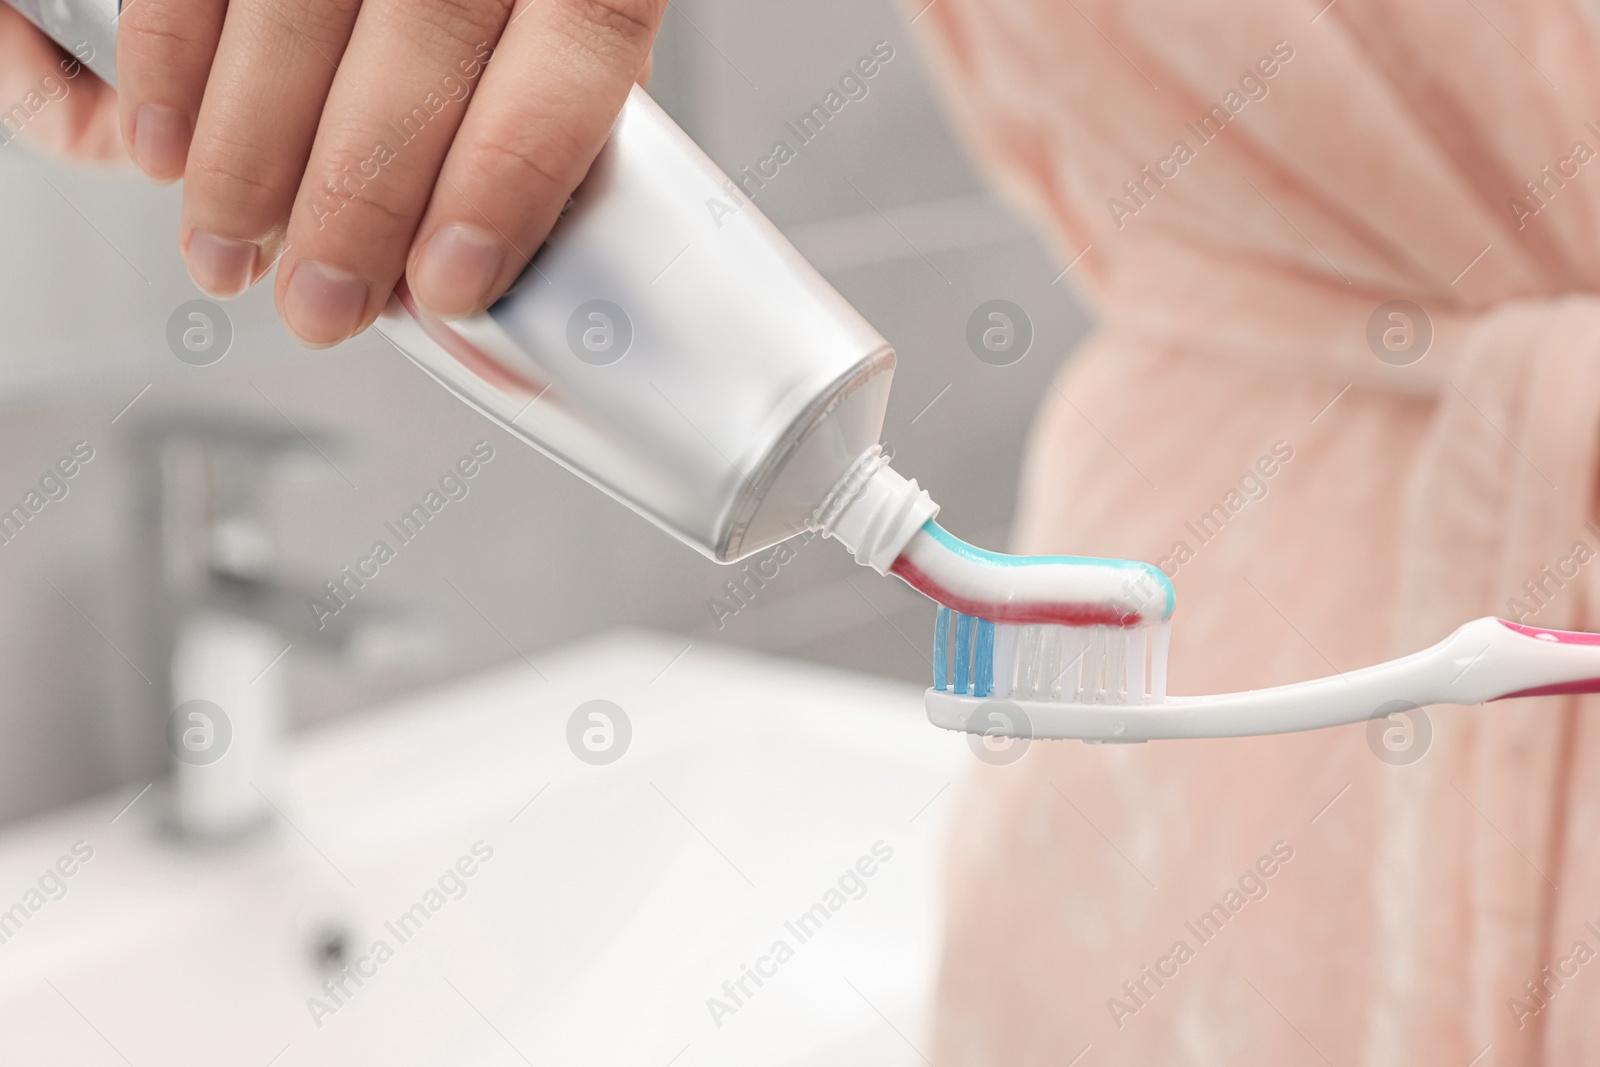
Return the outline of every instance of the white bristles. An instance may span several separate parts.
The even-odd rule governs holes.
[[[1143,704],[1146,692],[1146,666],[1147,644],[1145,628],[1139,627],[1127,631],[1124,682],[1124,690],[1127,695],[1127,702],[1133,704]]]
[[[1063,639],[1063,651],[1059,682],[1051,699],[1067,702],[1076,702],[1082,683],[1082,671],[1084,655],[1087,646],[1085,632],[1077,628],[1051,627],[1062,631]]]
[[[947,622],[941,622],[950,644],[934,653],[952,667],[946,684],[967,678],[967,693],[977,697],[1051,702],[1072,705],[1154,705],[1166,701],[1169,623],[1130,627],[990,624],[979,620],[972,652],[991,646],[991,671],[983,671],[976,662],[957,676],[951,660],[960,616],[951,611]],[[983,644],[985,626],[993,631],[989,645]]]
[[[1060,691],[1060,679],[1062,672],[1062,628],[1053,626],[1042,627],[1036,695],[1041,699],[1058,700]]]
[[[1128,703],[1130,690],[1127,675],[1127,628],[1106,628],[1106,653],[1104,661],[1104,701],[1110,703]]]
[[[1086,651],[1083,659],[1082,676],[1077,702],[1082,703],[1104,703],[1105,626],[1093,626],[1085,629]]]
[[[1164,703],[1167,695],[1167,660],[1168,656],[1171,624],[1169,619],[1156,626],[1150,660],[1150,703]]]
[[[1028,625],[1020,629],[1015,694],[1020,699],[1033,699],[1039,695],[1038,679],[1040,672],[1040,658],[1044,626]]]
[[[1018,627],[1001,624],[996,626],[994,663],[995,661],[993,697],[1004,699],[1012,695],[1016,670]]]

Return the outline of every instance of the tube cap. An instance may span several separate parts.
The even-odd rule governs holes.
[[[822,502],[815,527],[826,537],[834,537],[849,549],[858,562],[884,575],[922,526],[939,512],[939,507],[914,479],[907,479],[891,468],[880,446],[873,446],[852,467]]]

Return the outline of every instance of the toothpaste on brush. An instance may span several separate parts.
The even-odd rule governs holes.
[[[906,479],[891,468],[879,449],[868,452],[819,510],[818,529],[844,543],[860,562],[883,574],[893,574],[932,600],[959,613],[995,623],[1029,625],[1138,627],[1164,623],[1174,611],[1176,594],[1165,574],[1153,565],[1136,561],[1073,556],[1016,556],[988,551],[960,540],[933,521],[939,507],[914,479]]]
[[[1141,626],[1164,622],[1173,612],[1176,597],[1170,582],[1158,568],[1144,562],[1076,556],[1013,556],[980,549],[955,537],[930,518],[916,533],[890,567],[890,572],[933,600],[963,614],[998,623],[1079,626]]]

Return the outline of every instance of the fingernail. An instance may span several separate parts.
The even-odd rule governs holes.
[[[172,181],[182,176],[192,131],[188,116],[174,108],[156,105],[142,105],[135,112],[133,143],[133,155],[136,163],[149,177],[162,181]]]
[[[413,290],[419,302],[430,311],[444,317],[465,315],[480,310],[484,305],[504,263],[504,252],[501,243],[493,236],[473,226],[454,224],[440,228],[428,239],[419,256],[413,279]]]
[[[315,347],[327,347],[345,340],[354,333],[364,313],[369,293],[367,283],[356,274],[311,260],[304,260],[296,264],[285,289],[284,313],[287,326],[303,343]]]
[[[185,257],[192,278],[198,286],[213,296],[228,297],[237,295],[250,286],[255,274],[258,257],[258,246],[250,242],[220,237],[205,231],[195,230],[191,235]]]

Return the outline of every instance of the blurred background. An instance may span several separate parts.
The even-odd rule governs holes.
[[[146,696],[171,664],[171,609],[160,604],[163,558],[184,540],[150,504],[152,478],[182,478],[149,445],[179,429],[236,457],[239,524],[218,532],[241,571],[269,578],[288,613],[279,671],[291,727],[328,720],[386,698],[509,662],[539,663],[546,649],[622,625],[682,635],[684,644],[719,642],[925,684],[931,607],[897,583],[876,578],[833,544],[816,540],[720,629],[709,604],[731,576],[502,432],[448,394],[371,332],[327,353],[300,351],[274,319],[268,284],[226,306],[234,339],[220,362],[197,367],[174,357],[167,330],[175,308],[197,298],[175,247],[180,188],[153,189],[130,170],[95,172],[54,164],[14,143],[0,153],[0,462],[0,506],[11,507],[80,440],[94,451],[67,488],[0,550],[0,820],[10,821],[163,772],[169,758]],[[727,172],[753,162],[880,40],[895,49],[864,100],[853,102],[756,197],[758,205],[896,348],[900,357],[885,433],[900,469],[933,490],[947,526],[978,543],[1004,548],[1024,434],[1051,378],[1088,326],[1063,271],[1069,257],[1046,247],[988,191],[945,120],[905,11],[881,0],[673,0],[657,48],[651,92]],[[296,636],[312,619],[304,600],[358,556],[480,439],[496,449],[464,500],[452,504],[321,634]],[[983,364],[966,346],[966,320],[981,301],[1011,299],[1030,315],[1036,336],[1027,357],[1007,368]]]

